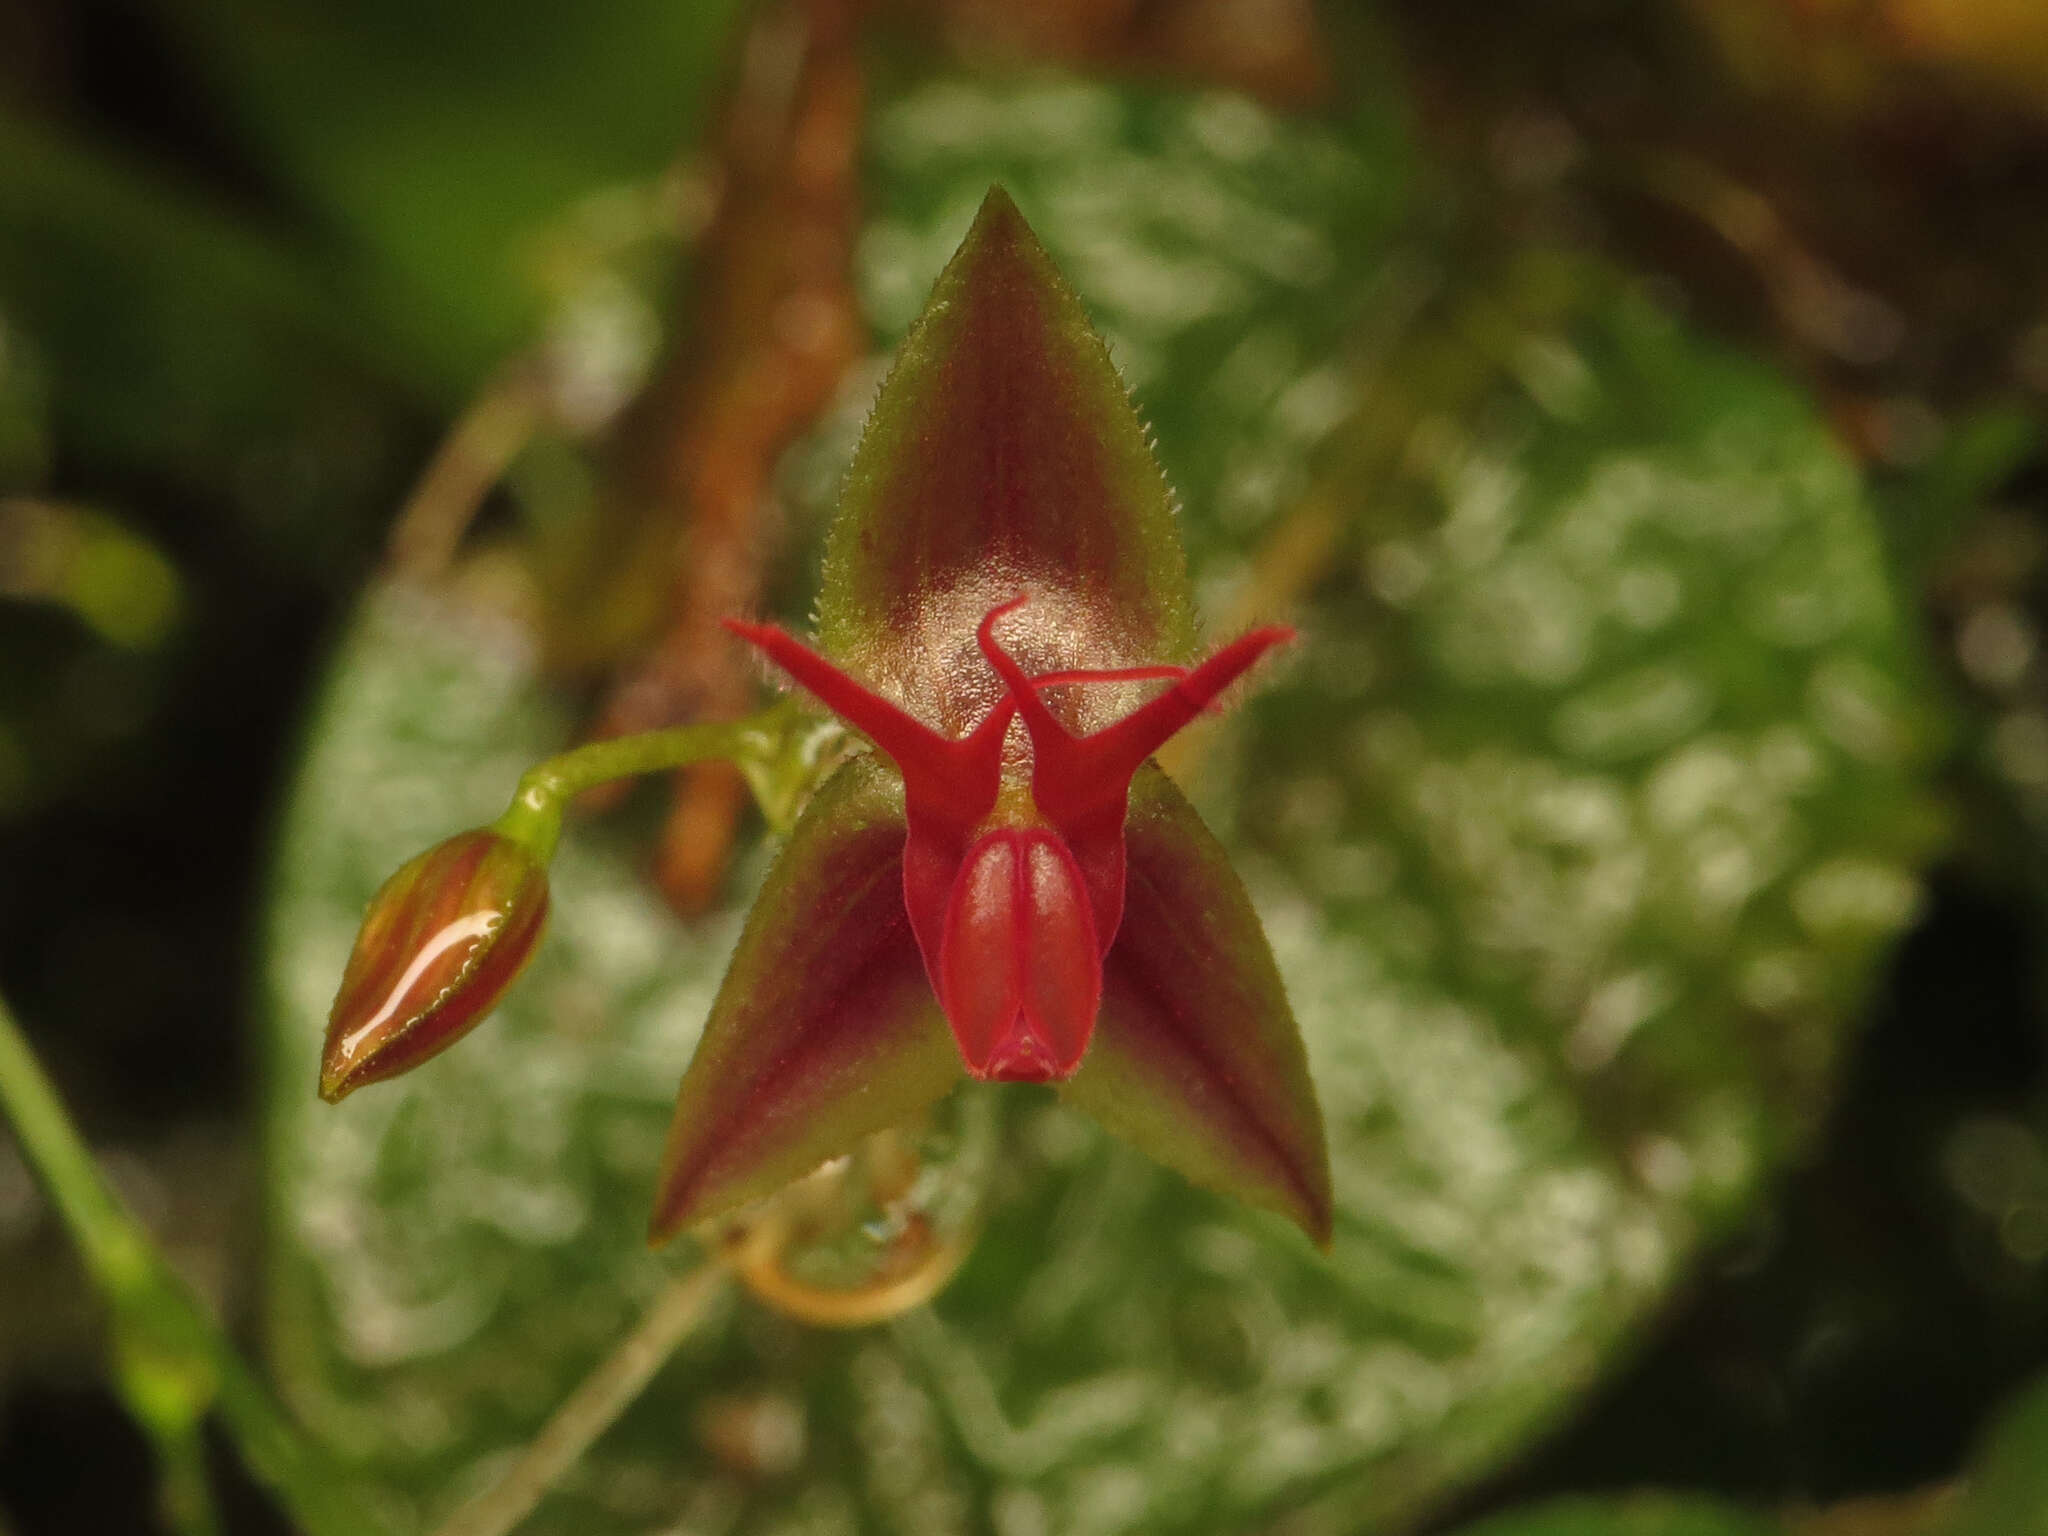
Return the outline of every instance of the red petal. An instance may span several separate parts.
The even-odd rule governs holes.
[[[1127,786],[1139,766],[1253,666],[1268,649],[1294,639],[1294,630],[1278,625],[1254,630],[1227,644],[1150,701],[1103,729],[1078,737],[1066,729],[1038,696],[1035,684],[994,636],[993,623],[1026,603],[1021,596],[988,611],[977,630],[977,647],[1003,680],[1033,739],[1033,801],[1057,824],[1065,826],[1120,806]],[[1100,680],[1113,680],[1122,674],[1110,670]],[[1089,668],[1072,675],[1088,678]]]
[[[1150,755],[1209,706],[1272,646],[1291,640],[1295,631],[1278,625],[1253,631],[1230,643],[1174,682],[1173,686],[1123,718],[1087,736],[1075,737],[1036,694],[1041,679],[1030,679],[993,633],[996,621],[1026,605],[1021,596],[989,610],[976,629],[977,647],[1002,680],[1032,739],[1032,797],[1039,810],[1053,822],[1069,846],[1087,885],[1098,937],[1106,950],[1120,929],[1125,897],[1124,829],[1126,800],[1132,776]],[[1121,672],[1141,669],[1110,669],[1097,678],[1089,668],[1069,674],[1076,680],[1121,680]]]
[[[1094,1042],[1078,1074],[1061,1089],[1064,1095],[1145,1152],[1196,1182],[1288,1215],[1318,1244],[1328,1245],[1332,1215],[1329,1169],[1321,1118],[1300,1037],[1257,917],[1223,850],[1164,774],[1148,766],[1133,781],[1125,837],[1128,876],[1125,920],[1105,962],[1103,1002]]]
[[[960,1076],[959,1058],[924,973],[905,910],[900,877],[906,829],[896,776],[873,758],[858,758],[838,771],[814,796],[763,887],[681,1087],[664,1161],[650,1234],[658,1243],[687,1225],[749,1204],[944,1096]]]
[[[756,647],[831,710],[868,737],[895,762],[905,781],[912,820],[928,820],[933,828],[962,839],[992,809],[999,787],[1003,739],[1015,705],[1002,699],[973,730],[959,739],[942,735],[775,626],[751,624],[728,617],[723,627]]]
[[[1034,594],[1034,609],[1013,635],[1013,649],[1033,670],[1134,666],[1181,659],[1192,643],[1191,600],[1170,495],[1121,381],[1080,304],[1005,193],[994,189],[905,342],[878,399],[848,475],[828,544],[819,609],[822,648],[937,728],[957,736],[979,720],[1000,694],[973,651],[974,627],[988,608],[1026,588]]]
[[[1101,959],[1087,893],[1072,856],[1055,835],[1041,828],[1002,828],[974,843],[960,869],[947,910],[934,984],[969,1071],[985,1079],[1046,1082],[1069,1078],[1080,1063],[1094,1027],[1101,989]]]
[[[835,713],[868,736],[896,765],[903,778],[908,838],[902,861],[902,895],[929,978],[937,991],[944,920],[970,835],[993,808],[1000,786],[1004,737],[1016,706],[1002,698],[973,731],[958,739],[943,736],[776,627],[726,619],[725,628],[755,646]]]

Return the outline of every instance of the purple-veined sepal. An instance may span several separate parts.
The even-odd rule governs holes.
[[[1082,306],[1007,194],[994,187],[901,347],[863,431],[828,538],[817,611],[819,647],[847,672],[950,738],[964,735],[993,708],[1002,690],[977,653],[976,628],[989,610],[1026,591],[1032,602],[1006,624],[1004,642],[1029,674],[1185,661],[1196,643],[1192,598],[1172,497],[1127,391]],[[1052,702],[1071,728],[1086,733],[1122,713],[1126,702],[1115,689],[1081,689]]]
[[[909,1120],[957,1084],[961,1073],[950,1035],[927,981],[901,896],[905,830],[902,782],[880,759],[867,755],[842,765],[816,792],[763,884],[681,1086],[659,1178],[649,1237],[661,1243],[688,1225],[733,1212],[853,1148],[864,1136]]]
[[[1126,886],[1124,924],[1105,964],[1102,1008],[1090,1054],[1060,1092],[1119,1136],[1196,1183],[1281,1213],[1325,1247],[1331,1236],[1332,1196],[1323,1124],[1300,1036],[1260,921],[1224,850],[1166,774],[1148,764],[1132,782],[1125,828]]]

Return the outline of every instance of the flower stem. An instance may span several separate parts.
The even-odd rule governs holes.
[[[525,845],[544,866],[553,857],[566,804],[578,794],[613,780],[671,770],[714,759],[732,760],[746,778],[771,825],[786,831],[795,805],[813,777],[827,746],[842,735],[835,725],[807,718],[788,700],[738,720],[688,725],[595,741],[545,760],[524,773],[507,809],[492,826],[495,831]]]
[[[150,1237],[104,1181],[7,1005],[0,998],[0,1103],[81,1253],[86,1272],[110,1308],[115,1381],[132,1415],[156,1443],[170,1481],[167,1493],[182,1512],[182,1528],[195,1532],[211,1527],[211,1511],[197,1499],[199,1420],[215,1411],[253,1476],[273,1492],[289,1516],[310,1536],[353,1536],[386,1530],[277,1405],[205,1309],[158,1252]]]
[[[434,1536],[506,1536],[536,1507],[549,1488],[629,1406],[709,1308],[726,1278],[725,1264],[714,1258],[668,1283],[630,1334],[593,1370],[558,1409],[498,1483],[456,1511],[436,1532]]]

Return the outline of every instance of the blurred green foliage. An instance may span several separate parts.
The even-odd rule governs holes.
[[[1971,1470],[1961,1503],[1953,1518],[1939,1527],[1943,1536],[2037,1536],[2048,1529],[2048,1381],[2042,1381],[2004,1409]]]
[[[1564,1500],[1505,1515],[1460,1531],[1459,1536],[1782,1536],[1785,1528],[1777,1521],[1705,1502],[1650,1496],[1618,1501],[1583,1499]]]
[[[299,197],[304,213],[346,234],[338,280],[403,343],[403,359],[450,403],[526,339],[538,317],[535,235],[592,188],[655,170],[702,131],[740,6],[733,0],[676,6],[652,0],[570,10],[544,5],[422,7],[385,1],[332,10],[220,0],[179,10],[177,22],[196,69],[219,85],[224,109],[250,129],[250,154]]]

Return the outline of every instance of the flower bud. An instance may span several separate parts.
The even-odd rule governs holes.
[[[370,902],[330,1014],[322,1061],[320,1096],[334,1103],[356,1088],[410,1070],[460,1039],[496,1005],[534,951],[544,925],[549,900],[545,870],[525,846],[490,829],[475,829],[453,836],[411,860],[388,879]]]

